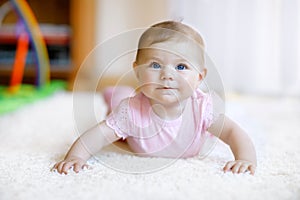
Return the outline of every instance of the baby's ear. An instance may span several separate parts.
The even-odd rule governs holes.
[[[207,73],[207,69],[205,67],[199,74],[199,81],[202,81],[205,77]]]
[[[133,65],[133,69],[134,68],[138,65],[137,64],[135,60],[132,65]]]
[[[136,61],[134,61],[132,65],[135,73],[136,77],[139,78],[138,74],[137,70],[138,72],[137,68],[138,70],[138,65]]]

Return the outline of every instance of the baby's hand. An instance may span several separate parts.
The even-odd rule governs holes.
[[[53,166],[52,171],[56,171],[61,174],[63,174],[61,173],[67,174],[70,169],[73,168],[73,171],[77,173],[81,170],[89,167],[86,163],[86,161],[78,157],[71,157],[57,163]]]
[[[243,160],[234,160],[236,161],[231,161],[227,162],[224,168],[223,167],[224,172],[232,171],[230,172],[234,173],[244,173],[248,171],[250,171],[250,174],[254,175],[256,167],[256,165],[249,161]]]

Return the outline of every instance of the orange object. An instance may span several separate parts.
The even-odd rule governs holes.
[[[10,83],[10,89],[8,89],[12,92],[14,92],[18,91],[20,84],[21,84],[24,72],[24,68],[25,68],[27,52],[28,52],[29,37],[27,33],[23,33],[19,35],[17,47],[15,59],[13,67],[11,80]]]

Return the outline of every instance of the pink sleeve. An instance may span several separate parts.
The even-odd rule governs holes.
[[[212,98],[209,94],[206,96],[206,100],[203,106],[204,106],[204,113],[203,117],[204,116],[203,120],[204,122],[203,121],[204,130],[206,130],[213,124],[215,119],[214,117],[213,108],[213,103]]]
[[[122,100],[120,104],[107,116],[106,120],[106,124],[115,131],[115,134],[123,139],[125,139],[128,137],[130,129],[131,130],[132,130],[131,127],[130,119],[129,106],[128,101],[129,103],[129,98]]]

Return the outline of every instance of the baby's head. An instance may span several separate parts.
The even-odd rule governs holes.
[[[205,45],[203,39],[199,33],[195,30],[189,26],[180,22],[174,21],[165,21],[153,25],[144,32],[139,39],[138,48],[136,56],[136,62],[139,63],[143,56],[143,51],[147,49],[159,49],[164,50],[177,55],[181,57],[189,62],[195,66],[200,71],[205,70],[205,58],[204,54]]]
[[[135,72],[140,85],[141,90],[145,95],[151,99],[164,104],[180,102],[190,97],[199,86],[206,74],[204,55],[204,43],[202,38],[199,33],[190,27],[180,22],[170,21],[165,21],[152,26],[145,31],[140,38],[136,58],[134,65]]]

